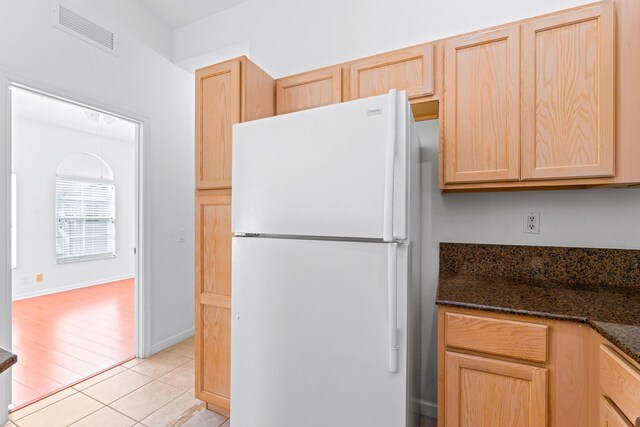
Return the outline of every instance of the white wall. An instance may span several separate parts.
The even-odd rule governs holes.
[[[327,0],[319,2],[294,0],[250,0],[235,7],[175,30],[174,37],[173,58],[175,62],[191,69],[209,65],[206,61],[223,55],[232,56],[247,54],[262,68],[276,78],[370,55],[442,38],[586,3],[592,0],[493,0],[489,1],[467,0]]]
[[[206,65],[206,59],[245,53],[275,78],[369,55],[479,29],[586,3],[591,0],[493,0],[489,2],[470,0],[437,1],[433,0],[405,0],[401,1],[367,0],[313,2],[292,0],[253,0],[174,31],[174,60],[188,69]],[[438,274],[438,245],[440,241],[511,244],[640,248],[640,189],[610,189],[594,190],[460,194],[441,194],[438,190],[437,120],[418,124],[423,146],[423,228],[424,236],[423,259],[423,352],[422,399],[426,402],[436,402],[436,322],[434,301]],[[522,217],[525,211],[541,212],[541,234],[524,236]],[[434,409],[432,404],[424,407]]]
[[[137,2],[130,0],[70,0],[66,2],[70,7],[85,11],[85,15],[117,31],[119,38],[119,56],[113,56],[50,26],[50,0],[11,0],[2,2],[0,17],[0,70],[8,71],[10,75],[63,95],[138,118],[147,119],[145,157],[146,211],[149,217],[146,227],[148,266],[147,284],[149,291],[150,312],[147,319],[150,325],[149,344],[157,350],[193,333],[194,269],[193,229],[194,225],[194,77],[165,58],[171,49],[169,28]],[[178,237],[180,230],[186,230],[186,240],[180,244]]]
[[[101,141],[99,135],[65,127],[46,124],[24,119],[17,118],[12,122],[13,167],[17,180],[17,266],[12,271],[12,294],[13,300],[133,277],[134,270],[135,168],[135,133],[133,124],[130,140],[105,138]],[[55,186],[56,172],[63,159],[72,153],[91,153],[102,158],[112,169],[116,194],[116,256],[112,258],[62,264],[57,264],[55,246]],[[43,274],[44,281],[36,283],[36,274]]]

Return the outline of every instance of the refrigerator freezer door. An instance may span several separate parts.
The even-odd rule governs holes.
[[[401,244],[398,248],[397,311],[397,364],[390,370],[389,327],[388,309],[389,285],[388,276],[390,244],[372,243],[233,237],[233,263],[231,418],[235,427],[346,427],[361,426],[374,427],[405,426],[407,406],[406,357],[406,255]]]
[[[233,232],[275,235],[384,239],[388,241],[405,236],[393,236],[390,225],[394,224],[399,231],[404,229],[392,215],[397,212],[404,216],[404,207],[392,208],[392,204],[405,203],[396,196],[405,194],[407,102],[404,92],[395,93],[235,125],[233,131]]]

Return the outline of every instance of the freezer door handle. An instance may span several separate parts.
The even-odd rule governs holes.
[[[388,329],[389,351],[389,372],[394,373],[398,373],[398,349],[397,316],[397,253],[398,243],[392,243],[388,245]]]
[[[388,115],[389,119],[387,139],[387,147],[385,173],[384,203],[383,220],[383,241],[390,242],[394,240],[393,231],[393,208],[394,166],[396,153],[397,103],[397,91],[393,88],[389,93]]]

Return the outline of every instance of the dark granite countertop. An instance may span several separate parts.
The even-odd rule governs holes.
[[[561,248],[521,247],[489,245],[449,244],[441,244],[441,267],[436,300],[436,304],[471,308],[499,312],[586,323],[640,364],[640,291],[637,274],[640,257],[640,251],[628,250]],[[565,254],[572,254],[577,269],[590,261],[589,272],[583,276],[576,272],[568,271]],[[510,258],[502,255],[501,251],[517,253],[516,268],[511,269],[503,263]],[[599,268],[605,268],[618,274],[596,274]],[[535,276],[526,268],[528,264],[536,267]],[[554,269],[557,261],[563,268]],[[581,278],[587,283],[578,283]],[[624,268],[616,269],[616,264]]]
[[[581,287],[549,281],[522,280],[488,276],[450,273],[440,274],[436,304],[480,309],[484,310],[587,323],[627,354],[640,363],[640,290],[631,288],[622,288],[607,286],[597,287],[593,286]]]
[[[8,369],[17,362],[17,357],[16,355],[5,350],[1,348],[0,349],[0,373],[1,373]]]

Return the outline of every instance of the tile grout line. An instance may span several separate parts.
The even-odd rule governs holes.
[[[152,383],[154,379],[145,375],[141,374],[139,375],[141,375],[151,379],[152,380],[142,385],[119,397],[113,401],[107,404],[101,402],[87,394],[83,392],[95,385],[100,384],[102,381],[93,385],[82,391],[78,391],[78,393],[82,394],[90,398],[99,402],[103,405],[105,406],[109,406],[119,400],[127,396],[145,386]],[[112,377],[108,378],[106,379],[108,380],[120,374],[117,374]]]
[[[77,392],[75,393],[70,395],[52,404],[42,408],[24,417],[20,418],[20,420],[22,420],[43,410],[48,407],[61,402],[75,395],[76,394],[81,394],[83,393]],[[89,396],[82,394],[86,397],[87,397],[97,402],[102,406],[94,411],[93,411],[85,416],[78,419],[74,421],[73,422],[72,424],[76,423],[82,419],[83,419],[107,406],[102,403],[97,401],[98,400],[93,399]],[[13,422],[17,427],[21,426],[17,423],[19,420]]]
[[[132,371],[136,373],[151,379],[151,382],[156,380],[162,382],[163,384],[172,385],[158,379],[146,374],[144,374],[133,369],[133,368],[141,365],[147,362],[149,358],[145,359],[141,359],[145,361],[135,365],[130,368],[123,366],[125,362],[123,364],[115,366],[110,369],[114,369],[118,367],[122,367],[123,369]],[[82,390],[75,389],[73,386],[69,387],[76,391],[81,393],[88,389],[93,387],[103,382],[111,379],[123,373],[124,371],[90,385]],[[188,361],[167,372],[161,376],[167,375],[168,374],[192,361],[193,359]],[[91,379],[90,377],[87,381]],[[176,388],[180,389],[177,386]],[[109,372],[108,371],[102,373]],[[82,383],[78,383],[77,385]],[[127,395],[123,395],[123,397]],[[154,356],[149,356],[152,357]],[[139,387],[140,388],[143,386]],[[87,393],[82,393],[85,394]]]
[[[156,353],[156,355],[165,351],[169,353],[190,359],[163,374],[159,377],[155,378],[132,369],[149,361],[153,355],[145,359],[140,363],[135,365],[130,368],[122,366],[135,358],[114,366],[109,369],[114,369],[118,367],[135,372],[152,380],[151,381],[125,394],[109,404],[105,404],[83,392],[88,389],[102,383],[119,375],[125,371],[119,373],[97,382],[81,390],[75,389],[73,385],[59,391],[58,394],[68,390],[73,391],[69,395],[57,401],[42,407],[35,411],[22,417],[18,418],[14,421],[9,421],[19,427],[18,421],[34,414],[63,401],[77,394],[81,394],[98,403],[102,406],[96,410],[73,422],[76,423],[102,409],[107,407],[132,420],[142,425],[141,421],[135,420],[123,413],[110,406],[112,404],[145,386],[157,381],[163,384],[174,388],[180,391],[181,393],[161,407],[147,416],[150,416],[158,411],[181,396],[190,392],[190,390],[185,390],[162,381],[159,378],[166,375],[195,360],[195,359],[185,355],[165,349],[160,352]],[[102,373],[108,372],[108,369]],[[84,381],[88,381],[92,378],[90,378]],[[220,426],[226,422],[225,420]],[[74,384],[77,385],[83,382]]]
[[[94,411],[79,419],[70,424],[71,425],[72,425],[93,414],[103,409],[103,408],[107,406],[101,402],[97,401],[97,400],[92,398],[92,397],[78,391],[78,393],[83,395],[88,398],[95,401],[101,405],[103,405],[95,411]]]
[[[163,409],[164,407],[168,405],[172,402],[176,400],[181,396],[184,394],[188,393],[187,392],[183,392],[156,410],[154,411],[150,414],[143,418],[144,419],[137,422],[141,424],[142,424],[142,421],[147,418],[159,411]]]
[[[71,388],[73,387],[69,387],[57,392],[61,393],[65,391],[66,390],[71,389],[75,392],[57,401],[51,403],[42,407],[37,410],[19,418],[18,418],[14,421],[9,420],[17,425],[16,422],[33,414],[51,406],[68,398],[79,392],[78,390]],[[27,405],[26,407],[22,408],[15,412],[18,412],[28,407]],[[35,402],[31,405],[38,403],[39,402]],[[52,396],[45,398],[46,399],[50,397]],[[53,396],[56,394],[52,395]]]
[[[104,406],[98,410],[101,410],[105,408],[108,408],[124,416],[134,422],[133,426],[134,425],[140,422],[136,420],[125,414],[110,406],[111,405],[104,404],[96,399],[92,398],[92,397],[80,392],[78,392],[86,396],[103,405]],[[85,417],[82,418],[85,418],[92,414],[90,414]],[[81,420],[77,420],[76,422],[80,421]],[[151,383],[146,383],[149,384]]]
[[[173,399],[147,416],[147,417],[158,411],[168,404],[182,395],[188,393],[188,392],[159,380],[144,374],[142,374],[129,368],[125,368],[151,379],[151,381],[138,387],[123,395],[108,404],[105,404],[92,397],[81,391],[76,392],[82,394],[119,413],[120,413],[130,419],[132,419],[131,417],[119,411],[111,406],[114,403],[137,391],[146,386],[152,384],[155,380],[163,384],[174,388],[180,391],[181,393]],[[102,382],[113,378],[119,374],[115,375],[97,383],[85,389],[86,390]],[[140,424],[142,420],[133,420]]]

